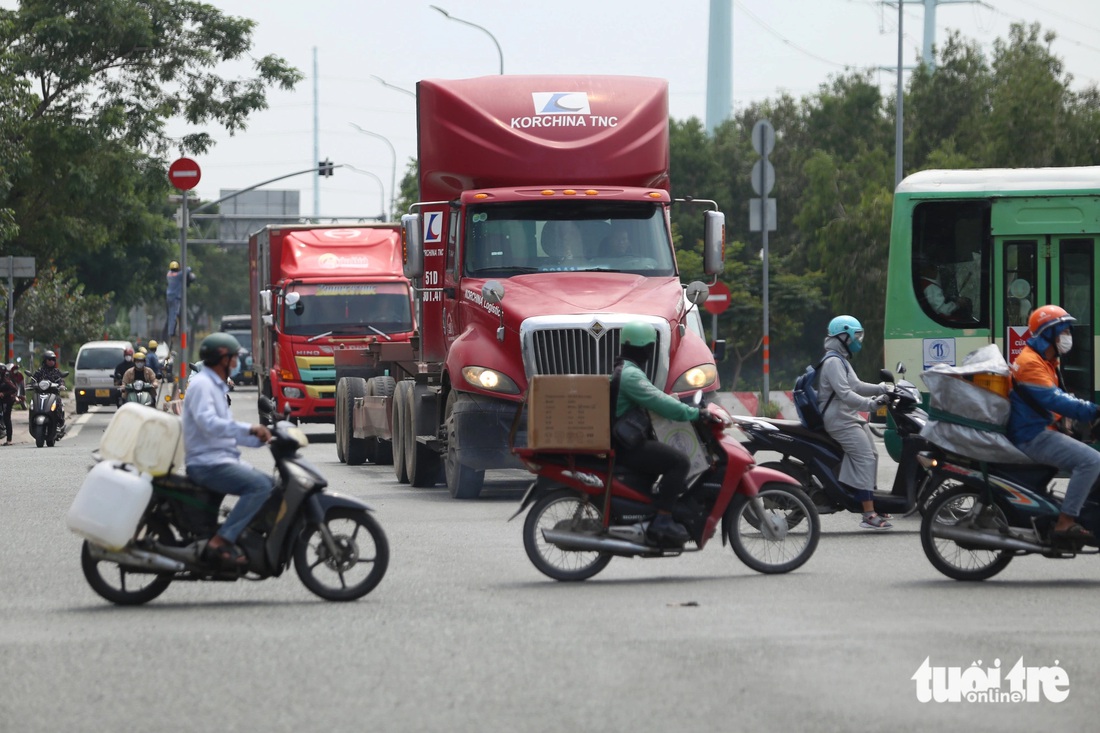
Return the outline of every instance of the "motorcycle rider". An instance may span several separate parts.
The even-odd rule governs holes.
[[[122,383],[123,387],[131,385],[136,381],[140,380],[145,382],[148,387],[156,388],[158,386],[155,372],[147,365],[146,353],[140,351],[135,355],[132,368],[126,371],[122,378]]]
[[[1100,474],[1100,453],[1056,428],[1063,415],[1082,421],[1091,421],[1100,416],[1100,406],[1074,397],[1062,389],[1059,358],[1072,349],[1071,325],[1076,319],[1058,305],[1044,305],[1032,312],[1027,322],[1031,336],[1012,365],[1014,388],[1010,396],[1011,408],[1008,426],[1008,437],[1023,453],[1036,462],[1054,466],[1071,473],[1060,512],[1052,531],[1052,538],[1077,540],[1086,544],[1098,545],[1097,538],[1076,521],[1083,504]]]
[[[32,376],[33,383],[37,383],[43,380],[64,384],[64,376],[57,366],[57,357],[55,352],[51,350],[46,350],[43,355],[42,365]],[[58,439],[64,434],[66,427],[63,400],[58,399]]]
[[[883,383],[873,384],[860,381],[850,363],[850,358],[862,348],[864,330],[857,319],[849,315],[840,315],[829,321],[824,346],[826,353],[836,353],[842,358],[824,358],[819,372],[820,386],[818,392],[818,402],[822,411],[825,431],[844,449],[839,480],[861,503],[863,512],[860,527],[871,530],[891,530],[890,516],[877,514],[874,509],[873,493],[876,486],[878,457],[868,425],[860,416],[858,412],[870,412],[886,402],[889,386]]]
[[[647,362],[653,359],[656,342],[656,332],[652,325],[635,320],[622,328],[620,353],[615,365],[615,379],[619,380],[614,417],[620,418],[633,407],[640,406],[671,420],[686,422],[708,417],[708,414],[663,392],[650,382],[644,370]],[[672,519],[671,510],[679,493],[683,491],[690,466],[688,455],[673,447],[650,437],[631,449],[615,443],[616,462],[641,472],[661,476],[654,503],[658,513],[647,528],[647,540],[658,545],[682,545],[691,538],[684,526]]]
[[[247,558],[234,542],[263,505],[275,486],[271,476],[241,461],[238,446],[260,447],[272,438],[269,429],[262,425],[235,421],[230,414],[227,379],[238,357],[240,345],[232,335],[219,332],[207,336],[200,345],[199,355],[204,368],[192,376],[183,407],[183,428],[186,474],[190,480],[214,492],[238,495],[239,499],[224,522],[204,550],[204,557],[218,560],[224,565],[241,568],[248,564]]]
[[[162,378],[162,366],[156,353],[158,342],[152,339],[148,343],[148,348],[146,362],[147,367],[153,370],[159,380]]]

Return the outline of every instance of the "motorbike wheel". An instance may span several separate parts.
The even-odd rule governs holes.
[[[574,527],[577,520],[595,529],[603,527],[602,512],[594,503],[584,501],[580,495],[570,489],[562,489],[550,493],[538,500],[529,511],[524,524],[523,533],[524,546],[529,559],[539,571],[551,578],[560,581],[582,581],[594,576],[604,569],[612,559],[611,554],[588,551],[569,551],[560,549],[543,538],[542,531],[548,529]]]
[[[158,573],[124,568],[113,562],[96,560],[91,556],[89,544],[86,540],[82,545],[81,565],[86,581],[97,594],[106,600],[117,605],[141,605],[159,597],[169,586],[173,578],[173,573]],[[136,537],[140,539],[155,539],[166,544],[177,544],[171,529],[165,521],[155,517],[147,520],[143,527],[139,528]]]
[[[333,555],[324,541],[319,527],[308,527],[297,539],[294,549],[294,564],[299,579],[311,592],[323,599],[331,601],[351,601],[366,595],[378,585],[387,570],[389,558],[388,541],[379,523],[367,511],[345,508],[333,508],[325,515],[324,522],[337,547],[337,554]]]
[[[741,493],[735,496],[728,509],[725,524],[732,549],[739,559],[753,570],[768,574],[786,573],[803,565],[814,553],[820,537],[820,521],[813,503],[801,489],[787,484],[766,483],[758,494],[765,512],[763,517],[758,516],[754,501]],[[760,528],[763,521],[777,534],[774,539],[767,536]]]
[[[761,464],[761,467],[776,470],[789,476],[798,482],[808,497],[813,487],[812,478],[804,465],[787,461],[778,461]],[[759,522],[754,513],[750,512],[746,519],[754,529],[759,529]],[[806,517],[801,514],[793,514],[787,519],[794,523],[788,528],[792,528]]]
[[[54,447],[57,439],[57,427],[55,424],[51,424],[45,427],[45,439],[47,447]]]
[[[944,490],[933,496],[923,517],[920,531],[922,546],[927,557],[933,566],[947,577],[962,581],[980,581],[990,578],[1002,571],[1013,559],[1014,554],[1008,550],[968,549],[960,546],[956,541],[933,536],[932,531],[934,524],[956,525],[969,515],[982,494],[981,490],[965,485],[958,485]],[[1008,522],[1000,508],[994,505],[992,521],[988,529],[1008,528]]]
[[[924,489],[917,497],[917,501],[916,506],[919,513],[922,517],[926,515],[929,508],[932,504],[934,500],[951,489],[964,485],[957,480],[948,476],[940,475],[934,475],[928,482],[927,486]]]
[[[36,426],[32,427],[32,432],[36,443],[36,447],[40,448],[44,446],[46,439],[46,429],[44,425],[42,426]]]

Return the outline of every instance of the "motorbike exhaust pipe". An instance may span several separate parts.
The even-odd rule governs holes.
[[[954,541],[960,544],[992,550],[1006,550],[1032,552],[1044,552],[1049,549],[1041,545],[1011,537],[996,535],[978,530],[962,528],[956,526],[934,523],[931,532],[934,537]]]
[[[545,540],[561,549],[569,551],[592,551],[623,555],[652,554],[660,554],[660,549],[623,540],[600,537],[559,530],[543,530],[542,533]]]
[[[101,561],[113,562],[126,567],[167,572],[180,572],[186,569],[184,563],[146,551],[134,548],[119,552],[107,550],[89,543],[90,553],[93,559]]]

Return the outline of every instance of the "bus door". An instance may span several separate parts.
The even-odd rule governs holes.
[[[1007,360],[1012,363],[1030,334],[1027,330],[1027,318],[1036,307],[1051,303],[1060,305],[1076,318],[1072,331],[1074,346],[1062,360],[1066,390],[1090,402],[1096,398],[1095,330],[1096,316],[1095,290],[1097,281],[1096,249],[1100,235],[1050,235],[1000,236],[994,239],[993,332]]]

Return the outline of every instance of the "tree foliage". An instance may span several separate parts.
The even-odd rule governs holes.
[[[80,344],[86,341],[101,338],[103,330],[103,319],[109,303],[109,295],[89,295],[85,293],[85,286],[70,273],[62,272],[51,266],[38,270],[37,277],[21,299],[17,311],[18,318],[27,337],[47,346],[59,346],[64,354],[74,355]]]

